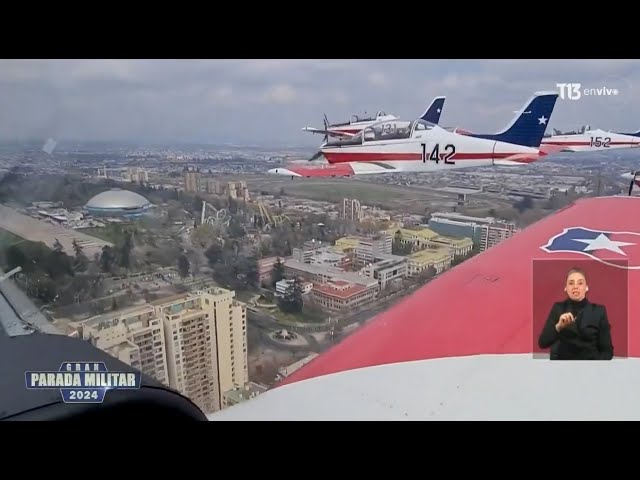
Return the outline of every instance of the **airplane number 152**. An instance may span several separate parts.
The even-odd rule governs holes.
[[[609,143],[611,142],[611,138],[609,137],[591,137],[590,142],[590,146],[595,147],[602,147],[609,148]]]
[[[436,143],[431,153],[428,156],[426,149],[426,144],[422,142],[422,160],[425,164],[427,159],[439,163],[441,159],[446,164],[454,165],[456,162],[449,159],[457,152],[454,144],[448,144],[443,148],[444,152],[441,157],[440,149],[440,145]]]

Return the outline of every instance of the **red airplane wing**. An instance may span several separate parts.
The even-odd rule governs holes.
[[[583,200],[549,216],[494,247],[450,269],[395,306],[370,321],[347,338],[283,380],[278,386],[235,410],[221,412],[221,418],[356,419],[485,419],[640,418],[640,386],[637,381],[640,370],[640,294],[640,197],[604,197]],[[562,300],[566,271],[574,265],[586,270],[590,301],[606,306],[611,325],[615,358],[608,362],[553,362],[533,357],[538,352],[537,339],[553,302]]]
[[[290,165],[269,170],[269,174],[276,174],[297,177],[307,177],[311,178],[322,177],[332,177],[349,176],[371,174],[396,173],[402,173],[402,170],[397,169],[388,163],[376,162],[344,162],[346,163],[331,164],[309,167],[300,164]]]

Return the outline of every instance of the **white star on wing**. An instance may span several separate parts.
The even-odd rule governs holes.
[[[587,244],[587,247],[582,251],[607,250],[627,256],[626,255],[619,247],[635,245],[634,243],[615,241],[610,240],[606,235],[600,234],[597,238],[593,239],[575,239],[575,241]]]
[[[539,124],[546,124],[547,120],[547,118],[543,115],[542,117],[538,118]]]

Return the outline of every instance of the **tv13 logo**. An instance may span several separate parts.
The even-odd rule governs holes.
[[[580,99],[582,95],[581,90],[581,83],[557,83],[556,85],[559,90],[559,95],[562,100],[566,99],[575,100]]]

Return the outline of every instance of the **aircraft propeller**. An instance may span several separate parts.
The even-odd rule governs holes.
[[[325,144],[328,140],[328,136],[329,122],[326,114],[325,112],[323,120],[325,132],[327,132],[324,136],[324,142]]]
[[[309,162],[313,161],[317,159],[321,156],[323,155],[321,151],[316,152],[311,158],[308,159]]]
[[[629,173],[631,173],[631,179],[628,192],[628,196],[631,196],[633,188],[634,185],[637,180],[639,175],[640,175],[640,171],[634,171]]]

